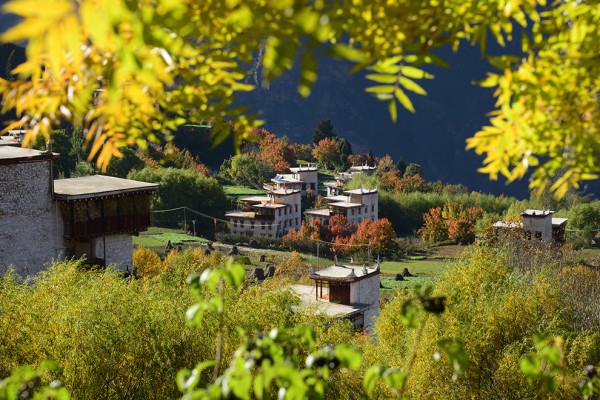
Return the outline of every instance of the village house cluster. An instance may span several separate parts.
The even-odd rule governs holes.
[[[309,165],[291,169],[291,174],[278,175],[268,184],[263,185],[267,196],[254,196],[241,199],[243,205],[241,209],[228,212],[226,216],[230,222],[230,233],[235,234],[242,234],[253,236],[282,237],[291,229],[300,229],[303,220],[302,209],[302,199],[310,194],[317,195],[318,185],[318,172],[316,166]],[[351,179],[354,173],[361,172],[373,173],[374,167],[360,166],[348,173],[342,173],[335,176],[336,182],[324,182],[328,190],[327,206],[322,208],[304,211],[309,223],[318,219],[322,224],[327,225],[331,217],[338,214],[345,215],[350,223],[359,224],[366,219],[370,219],[374,221],[378,219],[378,189],[368,189],[364,187],[352,190],[343,190],[343,186]]]

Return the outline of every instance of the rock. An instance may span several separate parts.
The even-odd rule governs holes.
[[[265,278],[269,278],[274,276],[275,272],[275,266],[270,264],[268,264],[266,269]]]
[[[397,281],[404,281],[404,278],[402,274],[396,274],[394,280]]]
[[[265,278],[264,272],[262,268],[255,268],[250,276],[250,278],[252,278],[260,280],[264,280]]]
[[[258,261],[262,262],[265,262],[266,260],[266,254],[265,256],[264,254],[260,256],[260,260]]]
[[[230,256],[237,255],[239,254],[237,246],[232,246],[232,247],[229,252],[228,255]]]
[[[401,274],[404,277],[413,277],[415,276],[411,274],[408,270],[408,268],[404,268]]]

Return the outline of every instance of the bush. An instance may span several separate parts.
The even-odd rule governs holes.
[[[133,252],[133,259],[134,275],[139,278],[151,278],[156,276],[162,271],[162,262],[158,254],[151,250],[143,247],[138,247]]]

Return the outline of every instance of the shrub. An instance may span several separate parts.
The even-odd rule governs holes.
[[[143,247],[138,247],[133,252],[133,256],[134,276],[141,278],[152,278],[158,275],[162,269],[162,262],[158,254],[151,250]]]

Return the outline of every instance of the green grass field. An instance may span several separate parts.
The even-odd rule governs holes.
[[[443,272],[450,267],[452,261],[438,261],[416,260],[407,260],[405,261],[385,261],[381,263],[381,271],[385,274],[396,274],[401,273],[404,268],[407,268],[411,274],[422,274],[436,276]]]
[[[226,194],[232,196],[242,196],[249,195],[247,196],[258,195],[264,195],[264,191],[244,186],[239,186],[223,185],[223,189]]]

